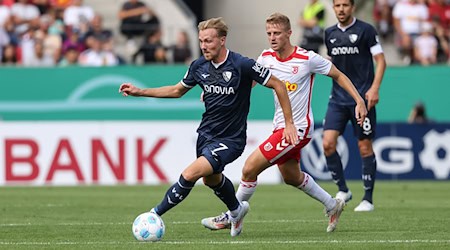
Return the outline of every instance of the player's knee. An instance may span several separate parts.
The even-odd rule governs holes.
[[[336,143],[335,141],[324,138],[323,141],[323,149],[326,156],[328,156],[330,155],[336,151]]]
[[[371,155],[373,155],[373,151],[372,144],[370,143],[361,143],[361,141],[358,145],[361,157],[367,157]]]

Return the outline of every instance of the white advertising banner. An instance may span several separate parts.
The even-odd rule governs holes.
[[[142,122],[90,121],[82,122],[76,121],[66,122],[28,122],[0,122],[0,185],[68,185],[91,184],[104,185],[127,184],[153,184],[172,183],[178,180],[180,174],[196,157],[196,130],[199,122],[186,121]],[[258,122],[253,121],[248,124],[248,143],[243,155],[225,168],[225,174],[235,183],[239,183],[242,167],[248,155],[271,133],[272,125],[270,121]],[[281,179],[277,167],[271,167],[261,174],[258,179],[259,183],[280,183]]]

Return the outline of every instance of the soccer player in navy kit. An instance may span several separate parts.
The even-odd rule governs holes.
[[[179,98],[196,85],[200,86],[204,91],[203,100],[206,108],[198,129],[197,150],[197,159],[182,172],[178,182],[170,187],[160,204],[150,210],[156,214],[162,215],[185,199],[198,179],[203,178],[204,183],[224,202],[231,213],[231,236],[238,236],[242,229],[243,219],[249,209],[249,205],[246,201],[241,203],[236,199],[234,186],[228,178],[222,174],[225,166],[239,157],[243,152],[246,142],[247,119],[250,103],[250,95],[253,81],[274,89],[281,103],[286,123],[286,128],[283,135],[288,143],[297,144],[297,132],[293,121],[291,107],[285,86],[282,82],[272,75],[270,70],[250,59],[228,50],[225,45],[228,28],[222,18],[213,18],[202,22],[198,25],[200,45],[203,55],[191,64],[183,80],[175,85],[156,88],[140,89],[129,83],[122,84],[118,90],[125,95],[164,98]]]
[[[330,57],[335,66],[349,77],[359,92],[365,99],[369,113],[365,119],[362,126],[357,126],[354,117],[355,104],[352,98],[334,81],[327,112],[324,122],[323,146],[327,165],[339,190],[335,197],[348,201],[353,197],[346,184],[341,159],[336,150],[337,137],[344,132],[347,123],[350,119],[353,126],[355,136],[358,138],[358,145],[363,164],[362,178],[364,183],[365,194],[360,204],[356,207],[354,211],[374,211],[373,193],[376,171],[376,161],[371,142],[374,137],[376,126],[376,113],[375,106],[379,100],[379,90],[386,66],[385,59],[382,48],[379,42],[377,33],[373,26],[353,17],[355,7],[354,0],[333,0],[333,7],[339,24],[327,28],[325,32],[325,43]],[[376,69],[374,73],[373,59],[376,63]]]

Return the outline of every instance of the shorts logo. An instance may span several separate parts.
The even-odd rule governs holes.
[[[271,143],[269,142],[264,145],[264,149],[265,151],[269,151],[273,149],[273,147]]]

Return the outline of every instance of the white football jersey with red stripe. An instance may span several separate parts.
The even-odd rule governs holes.
[[[293,117],[296,128],[299,129],[299,134],[301,138],[309,137],[313,130],[314,126],[314,120],[311,105],[312,91],[315,74],[320,74],[327,75],[331,69],[332,63],[321,56],[312,51],[307,51],[302,48],[296,47],[294,51],[288,58],[284,59],[278,58],[275,51],[271,49],[264,50],[258,58],[257,62],[266,67],[271,69],[273,75],[283,81],[286,85],[287,90],[291,103],[293,113]],[[279,102],[274,90],[275,113],[273,122],[274,130],[286,127],[283,113]]]

